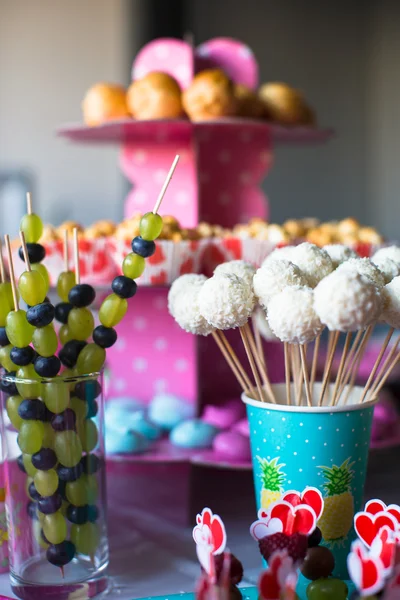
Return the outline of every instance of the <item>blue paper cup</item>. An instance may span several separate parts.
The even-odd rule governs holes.
[[[323,493],[325,505],[324,511],[318,523],[323,535],[323,544],[331,549],[335,557],[335,576],[344,580],[348,579],[346,561],[355,533],[353,527],[353,516],[362,506],[374,405],[377,401],[359,403],[364,388],[354,387],[345,405],[317,407],[287,406],[286,388],[284,384],[273,385],[277,404],[259,402],[243,393],[242,399],[246,405],[250,428],[250,436],[257,508],[266,508],[281,497],[284,492],[290,490],[303,491],[306,486],[316,487]],[[313,399],[316,405],[322,384],[314,384]],[[334,390],[332,385],[329,394]]]

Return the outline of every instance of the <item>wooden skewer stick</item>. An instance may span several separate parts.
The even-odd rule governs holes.
[[[293,380],[294,393],[297,400],[298,392],[299,374],[297,369],[295,353],[295,349],[293,345],[289,344],[288,348],[289,350],[289,354],[291,366],[291,369]]]
[[[68,231],[66,228],[64,231],[63,245],[63,249],[64,267],[65,272],[68,272],[69,268],[69,257],[68,236]]]
[[[246,389],[251,390],[249,391],[254,391],[254,387],[241,362],[228,340],[224,332],[218,329],[218,335],[232,359],[246,384]]]
[[[369,398],[370,399],[376,395],[376,389],[380,384],[381,380],[396,352],[400,342],[400,334],[395,343],[391,349],[382,366],[380,367],[379,372],[374,383],[373,383]]]
[[[243,392],[247,392],[246,384],[236,366],[235,363],[219,337],[217,331],[213,331],[212,335],[217,345],[236,378],[238,382],[241,387]]]
[[[315,383],[318,364],[319,349],[320,345],[321,338],[321,334],[319,335],[318,335],[315,341],[313,355],[311,370],[310,383],[311,391],[313,391],[314,385]]]
[[[390,342],[392,336],[394,332],[394,328],[392,326],[389,330],[385,339],[383,343],[380,351],[368,379],[363,392],[360,402],[361,403],[363,402],[368,392],[376,373],[380,363],[381,363],[384,354]]]
[[[0,241],[0,283],[4,283],[6,281],[5,274],[5,269],[3,253],[1,238]]]
[[[154,214],[157,214],[162,201],[169,184],[171,180],[178,162],[180,157],[179,155],[176,155],[174,160],[168,173],[163,185],[156,202],[153,211]]]
[[[345,362],[348,354],[351,342],[352,336],[352,332],[347,332],[341,358],[339,365],[337,374],[335,384],[331,401],[331,406],[334,406],[336,404],[339,387],[340,383],[342,379]]]
[[[336,349],[340,333],[339,331],[335,331],[333,337],[333,341],[332,341],[329,355],[328,355],[325,369],[319,401],[317,406],[322,406],[326,390],[330,379],[330,375]]]
[[[256,344],[252,334],[252,332],[250,327],[247,322],[244,326],[249,343],[258,368],[261,375],[264,386],[269,397],[272,403],[276,404],[276,401],[271,385],[266,368],[257,350]]]
[[[75,266],[76,284],[80,285],[80,273],[79,254],[78,233],[78,232],[77,228],[73,228],[73,240],[74,256]]]
[[[400,352],[398,352],[392,362],[387,369],[385,373],[382,378],[381,378],[379,383],[372,392],[371,397],[370,395],[370,400],[374,399],[380,392],[386,381],[390,375],[393,370],[396,366],[400,359]]]
[[[258,327],[256,322],[253,318],[252,321],[252,325],[257,351],[262,362],[264,366],[266,365],[265,360],[264,351],[262,343],[262,338],[261,336],[259,327]]]
[[[292,403],[291,398],[291,380],[290,365],[289,350],[289,346],[287,342],[284,342],[284,351],[285,373],[286,390],[287,402],[290,407]]]
[[[355,357],[356,353],[359,348],[360,341],[363,334],[363,330],[359,330],[356,335],[354,339],[349,353],[346,359],[344,368],[343,375],[338,394],[339,399],[341,395],[350,378],[352,370],[355,364]]]
[[[332,345],[334,337],[334,333],[333,331],[329,331],[328,337],[327,352],[326,356],[329,357],[331,353]],[[326,373],[328,366],[328,361],[326,361],[323,375],[323,380],[325,379]]]
[[[31,215],[32,213],[32,197],[30,192],[27,192],[26,196],[27,204],[27,211],[28,215]]]
[[[29,256],[27,247],[24,232],[20,230],[19,235],[21,242],[24,259],[26,267],[27,272],[31,272],[31,265],[29,260]]]
[[[241,336],[249,362],[256,384],[259,398],[257,398],[261,401],[265,401],[261,381],[256,366],[249,342],[244,327],[240,327],[239,329]]]
[[[344,406],[347,402],[349,397],[354,387],[357,378],[360,365],[362,360],[372,332],[372,327],[367,330],[363,332],[363,336],[360,343],[355,355],[353,362],[349,371],[351,375],[350,383],[348,385],[346,396],[343,402]],[[339,393],[339,400],[347,384],[348,379],[344,381],[342,389]]]
[[[19,304],[17,291],[16,286],[14,268],[12,256],[10,240],[9,235],[5,235],[5,243],[7,251],[9,264],[10,275],[10,279],[12,288],[12,292],[14,307],[14,311],[19,311]]]
[[[302,403],[303,387],[303,371],[301,365],[301,360],[299,346],[298,344],[292,344],[292,351],[294,355],[295,362],[296,368],[296,376],[297,382],[296,386],[297,390],[297,404],[299,407]]]
[[[305,384],[307,401],[308,406],[311,407],[312,405],[312,394],[310,388],[310,383],[307,364],[306,349],[304,345],[300,345],[299,347],[302,366],[303,376]]]

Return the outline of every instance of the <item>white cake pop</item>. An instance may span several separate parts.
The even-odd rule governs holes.
[[[379,269],[383,275],[385,280],[386,284],[392,281],[396,277],[400,275],[400,263],[396,263],[395,261],[390,258],[386,257],[379,257],[372,261]]]
[[[204,275],[194,274],[184,274],[176,279],[171,286],[168,295],[168,308],[171,315],[174,316],[174,305],[176,299],[185,288],[187,286],[200,282],[204,283],[207,279]]]
[[[270,327],[266,313],[259,305],[255,310],[252,317],[253,322],[259,331],[262,338],[268,341],[279,341],[275,335],[272,331]]]
[[[386,247],[380,248],[372,257],[372,261],[375,263],[383,258],[390,258],[395,262],[400,265],[400,247],[394,245]]]
[[[295,285],[299,286],[303,286],[307,285],[307,280],[297,266],[287,260],[273,260],[263,264],[263,265],[255,274],[253,280],[253,288],[256,296],[263,307],[266,308],[269,302],[274,295],[281,292],[287,287]]]
[[[226,262],[217,266],[214,271],[214,275],[217,276],[224,273],[233,274],[244,280],[246,284],[251,285],[256,269],[252,264],[243,260],[236,260],[232,261]]]
[[[350,272],[355,272],[368,278],[379,288],[382,288],[385,284],[385,280],[383,275],[379,269],[370,259],[366,258],[352,258],[347,261],[343,263],[336,269],[340,272],[345,271]]]
[[[329,255],[332,261],[334,268],[336,268],[341,264],[351,258],[357,258],[358,254],[353,250],[349,247],[341,244],[330,244],[323,247],[323,248]]]
[[[340,331],[345,332],[363,330],[379,318],[382,306],[382,298],[379,290],[370,279],[354,271],[347,271],[338,269],[322,280],[314,290],[314,307],[322,323],[326,325],[331,331]]]
[[[270,253],[263,261],[262,266],[272,261],[277,260],[286,260],[291,261],[291,256],[294,250],[295,250],[295,246],[285,246],[281,248],[277,248]]]
[[[400,276],[397,276],[383,288],[383,299],[384,307],[382,315],[382,320],[387,323],[391,327],[400,328]]]
[[[305,242],[295,247],[290,259],[300,269],[307,280],[307,284],[313,289],[318,283],[318,282],[332,272],[334,268],[332,261],[328,253],[324,250],[315,245],[308,242]]]
[[[209,335],[214,329],[206,320],[200,312],[199,305],[199,294],[207,279],[199,277],[194,280],[181,286],[179,293],[174,296],[170,311],[175,320],[183,330],[193,334],[205,336]]]
[[[314,309],[314,303],[313,290],[305,286],[286,287],[283,291],[273,297],[270,302],[268,308],[268,321],[271,329],[276,336],[283,342],[302,344],[308,343],[314,340],[322,330],[323,326],[319,318]]]
[[[251,286],[246,284],[243,280],[233,274],[222,273],[207,280],[204,284],[199,295],[199,300],[200,312],[209,323],[214,327],[221,330],[225,330],[242,326],[246,324],[253,311],[255,303],[255,297]]]

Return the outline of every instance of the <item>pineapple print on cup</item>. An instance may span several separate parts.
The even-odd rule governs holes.
[[[323,538],[326,542],[335,543],[339,543],[346,538],[353,525],[354,509],[354,500],[351,491],[351,485],[354,475],[352,468],[354,464],[350,462],[350,458],[348,458],[339,466],[326,467],[324,466],[320,467],[325,480],[323,487],[325,492],[324,503],[324,511],[319,520],[318,525],[321,530]]]
[[[262,487],[261,491],[260,506],[262,509],[266,509],[273,503],[279,500],[283,493],[283,485],[285,481],[286,474],[281,469],[287,465],[282,464],[278,464],[279,457],[269,460],[257,456],[261,470]]]

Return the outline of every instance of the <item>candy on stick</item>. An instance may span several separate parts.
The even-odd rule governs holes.
[[[341,244],[329,244],[324,246],[323,245],[323,250],[328,253],[332,261],[333,265],[335,269],[341,264],[351,258],[358,258],[357,253],[349,247]]]
[[[235,275],[244,280],[247,285],[251,285],[256,271],[255,267],[250,263],[243,260],[233,260],[221,264],[216,267],[214,271],[214,275],[217,276],[226,273]]]
[[[296,247],[294,246],[283,246],[285,247],[277,248],[274,250],[266,257],[261,266],[263,266],[272,261],[277,260],[284,260],[291,261],[294,252]]]
[[[371,262],[376,265],[382,274],[384,278],[386,284],[390,283],[394,278],[400,275],[400,263],[395,262],[395,261],[388,257],[379,257]]]
[[[297,266],[287,260],[280,259],[265,262],[261,268],[255,273],[253,280],[254,292],[258,299],[262,307],[267,308],[269,303],[273,296],[283,291],[286,287],[293,286],[306,286],[307,282],[306,278]]]
[[[366,258],[351,258],[344,262],[338,267],[337,272],[342,272],[344,271],[357,273],[368,278],[380,289],[385,285],[385,280],[383,275],[379,269],[370,259]]]
[[[305,286],[292,286],[286,288],[281,292],[273,297],[269,303],[268,308],[268,321],[273,332],[281,341],[293,344],[305,344],[315,340],[317,336],[322,332],[323,325],[314,308],[314,295],[313,290]]]
[[[328,253],[324,250],[315,245],[308,242],[305,242],[293,248],[289,260],[300,269],[304,277],[306,277],[308,285],[313,289],[319,282],[319,281],[331,273],[334,268],[332,261]]]
[[[372,262],[377,263],[386,258],[393,260],[396,264],[400,265],[400,247],[394,245],[386,247],[380,248],[371,258]]]

